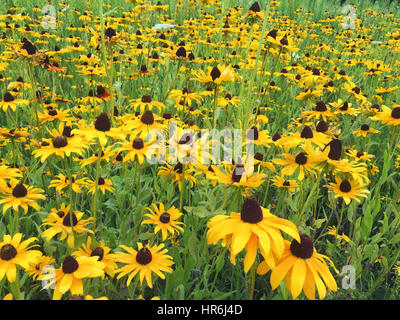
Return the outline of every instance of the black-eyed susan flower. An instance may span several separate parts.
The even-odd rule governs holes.
[[[111,121],[107,113],[102,113],[98,116],[97,116],[93,126],[82,126],[77,129],[72,129],[72,134],[77,134],[82,136],[88,141],[98,139],[99,142],[102,148],[107,144],[107,138],[109,137],[115,139],[124,139],[124,135],[119,128],[115,128],[111,127]]]
[[[148,141],[144,141],[142,138],[131,135],[129,141],[125,141],[122,145],[123,146],[115,148],[115,152],[124,154],[122,161],[125,162],[129,161],[133,162],[137,159],[138,163],[143,165],[144,160],[150,158],[155,151],[153,147],[154,140]]]
[[[182,227],[184,223],[177,220],[183,215],[178,209],[173,206],[166,210],[165,209],[163,203],[160,203],[158,208],[154,203],[151,207],[145,208],[150,212],[143,215],[149,219],[143,221],[142,224],[151,224],[155,226],[154,233],[157,234],[160,230],[162,234],[162,240],[165,241],[169,233],[173,235],[185,232]]]
[[[17,108],[17,106],[21,105],[25,105],[26,106],[30,104],[29,100],[19,99],[15,99],[15,98],[10,92],[6,92],[2,100],[0,100],[0,108],[5,112],[10,109],[11,110],[15,112]]]
[[[49,228],[41,232],[41,237],[45,239],[48,243],[55,235],[60,234],[59,240],[63,240],[67,238],[68,247],[73,248],[74,246],[74,238],[73,234],[81,234],[87,232],[92,233],[94,232],[90,230],[85,227],[93,221],[93,217],[86,219],[82,219],[84,213],[77,210],[70,213],[70,205],[66,206],[63,203],[60,210],[53,208],[47,217],[42,222],[40,228],[44,227],[49,226]]]
[[[125,264],[116,271],[118,274],[117,279],[129,274],[127,281],[127,286],[129,286],[134,276],[139,273],[139,278],[141,285],[144,279],[146,280],[148,287],[153,288],[152,275],[153,272],[162,279],[166,278],[163,272],[172,272],[173,270],[170,266],[174,264],[171,256],[167,255],[167,249],[164,249],[164,244],[154,245],[153,247],[145,246],[141,243],[137,243],[138,251],[132,248],[124,245],[119,246],[129,253],[120,252],[116,252],[116,261]]]
[[[308,299],[315,300],[315,292],[317,288],[319,299],[324,299],[326,295],[326,287],[330,291],[337,292],[337,285],[325,261],[327,259],[337,273],[338,273],[331,260],[326,256],[318,253],[314,247],[313,241],[307,235],[300,235],[300,241],[294,239],[290,242],[285,240],[285,246],[283,255],[271,272],[270,281],[272,289],[275,290],[285,277],[285,282],[286,288],[290,291],[293,298],[297,298],[303,290]],[[258,274],[262,275],[266,273],[270,270],[268,265],[264,260],[259,266],[257,270]]]
[[[31,186],[28,186],[22,183],[17,180],[13,179],[8,183],[7,187],[4,191],[4,195],[0,196],[0,204],[3,204],[3,215],[11,207],[15,212],[19,207],[23,208],[25,214],[27,213],[28,207],[32,207],[39,212],[40,206],[36,202],[36,200],[45,200],[44,190],[42,189]]]
[[[41,255],[37,260],[36,262],[31,264],[27,270],[29,276],[31,276],[34,280],[39,279],[37,280],[41,280],[42,275],[46,273],[51,271],[53,267],[52,265],[55,261],[55,259],[51,257],[43,255]]]
[[[89,180],[87,181],[88,193],[93,194],[95,194],[96,190],[99,190],[104,194],[107,191],[113,192],[114,190],[113,184],[111,179],[104,178],[99,176],[97,184],[97,189],[96,188],[96,181],[94,180]]]
[[[31,250],[32,246],[33,247],[37,245],[31,245],[32,242],[37,241],[37,238],[33,237],[21,242],[22,238],[22,233],[17,233],[12,237],[6,234],[3,235],[3,240],[0,244],[0,280],[6,276],[8,281],[12,283],[15,282],[17,274],[17,266],[19,266],[26,270],[29,269],[29,265],[36,263],[40,257],[42,253],[38,250]]]
[[[271,180],[275,186],[282,189],[286,189],[292,192],[295,192],[296,188],[300,187],[296,180],[288,180],[281,176],[277,176],[271,179]]]
[[[104,263],[98,260],[97,256],[88,257],[86,256],[80,256],[75,258],[70,255],[64,259],[60,268],[54,270],[54,273],[50,273],[43,276],[43,280],[49,280],[47,285],[43,288],[47,288],[55,284],[53,295],[53,300],[58,300],[68,291],[70,291],[72,295],[83,295],[84,291],[83,283],[82,279],[101,277],[104,275]]]
[[[50,182],[49,187],[51,188],[55,188],[57,192],[61,192],[66,188],[68,188],[71,184],[68,177],[63,174],[59,173],[55,178],[57,179],[52,179]],[[82,193],[82,187],[87,187],[87,185],[86,178],[77,179],[77,174],[73,174],[71,178],[72,182],[72,190],[76,193]]]
[[[207,74],[202,70],[195,72],[194,73],[195,78],[191,78],[190,80],[192,80],[203,83],[211,83],[220,84],[223,82],[229,82],[234,80],[235,75],[233,70],[231,66],[225,66],[217,65],[219,66],[212,67],[208,67],[208,71]]]
[[[350,240],[350,238],[346,235],[344,234],[343,230],[339,228],[338,231],[335,226],[331,226],[327,229],[329,230],[328,234],[331,235],[335,236],[338,239],[342,239],[347,242],[351,241]]]
[[[44,141],[39,148],[31,152],[35,158],[40,157],[42,163],[49,157],[53,154],[62,158],[69,157],[72,153],[76,153],[81,155],[87,146],[82,139],[77,139],[69,138],[64,135],[59,135],[49,139],[44,139]]]
[[[89,236],[86,243],[82,244],[81,248],[71,254],[74,257],[78,257],[82,256],[93,257],[95,256],[98,257],[98,261],[104,262],[104,272],[112,278],[115,274],[116,269],[117,271],[118,266],[115,261],[115,254],[111,253],[111,248],[105,245],[104,240],[96,244],[92,242],[92,238]]]
[[[161,102],[152,100],[152,99],[150,95],[144,95],[140,98],[134,99],[129,100],[129,104],[128,107],[140,112],[143,113],[147,110],[153,110],[153,108],[155,108],[160,112],[164,111],[165,107],[165,105]]]
[[[374,116],[369,119],[376,120],[377,120],[383,123],[383,124],[387,124],[393,126],[398,126],[400,123],[400,106],[396,106],[392,109],[389,108],[383,105],[382,106],[382,111],[376,113],[375,116]]]
[[[138,136],[143,139],[147,139],[149,133],[155,135],[157,131],[161,131],[165,129],[165,125],[158,121],[162,120],[162,118],[151,111],[147,110],[139,117],[132,120],[127,121],[124,125],[122,131]]]
[[[235,212],[231,212],[230,216],[222,215],[217,215],[208,221],[207,244],[215,244],[222,239],[223,246],[228,245],[231,255],[231,263],[235,264],[236,255],[244,249],[246,249],[246,255],[244,259],[244,271],[247,273],[255,261],[258,248],[266,262],[271,268],[275,268],[275,261],[281,257],[284,251],[284,240],[280,231],[284,232],[296,239],[300,239],[296,226],[290,221],[275,216],[267,209],[260,206],[255,198],[247,198],[244,202],[240,213]]]
[[[260,186],[265,180],[267,176],[266,174],[259,172],[255,172],[253,166],[239,163],[235,165],[225,165],[220,168],[216,166],[214,167],[215,177],[214,179],[220,183],[225,184],[232,185],[238,187],[243,186],[247,187],[256,188]]]
[[[346,205],[349,205],[352,199],[360,203],[359,197],[367,198],[370,193],[370,191],[366,189],[364,185],[360,183],[360,181],[353,179],[343,179],[339,176],[335,176],[335,183],[331,182],[327,187],[336,194],[334,195],[335,199],[341,197],[345,201]]]
[[[371,127],[367,124],[362,124],[359,129],[354,130],[353,133],[354,134],[358,137],[360,136],[365,137],[370,133],[379,133],[380,131],[375,129]]]
[[[183,179],[184,178],[186,182],[189,182],[191,187],[192,187],[197,183],[197,179],[193,176],[194,169],[193,166],[189,165],[184,166],[182,163],[179,162],[175,165],[171,165],[167,163],[166,164],[166,165],[159,168],[158,173],[163,179],[171,179],[171,183],[173,183],[177,182],[178,184],[179,189],[181,192]]]
[[[307,153],[303,152],[299,152],[296,156],[286,153],[280,155],[286,159],[272,159],[273,163],[283,166],[281,172],[283,176],[289,176],[295,173],[298,168],[298,180],[301,181],[304,179],[306,173],[316,174],[315,170],[314,159],[310,157]]]
[[[0,191],[1,191],[6,188],[7,188],[7,183],[6,185],[7,180],[19,178],[23,177],[22,176],[20,169],[16,168],[12,168],[7,166],[8,165],[0,165]]]

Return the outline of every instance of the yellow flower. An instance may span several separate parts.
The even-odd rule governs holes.
[[[27,187],[26,185],[13,179],[4,191],[5,195],[1,197],[0,204],[4,204],[3,209],[3,215],[10,208],[12,207],[14,211],[17,211],[20,206],[24,209],[24,213],[26,214],[29,206],[34,208],[35,210],[40,211],[40,206],[34,201],[40,199],[44,200],[47,198],[42,194],[44,190],[30,186]]]
[[[213,67],[208,67],[208,71],[207,75],[203,70],[199,70],[193,74],[197,77],[195,78],[191,78],[190,80],[198,81],[199,82],[203,83],[207,83],[211,82],[217,84],[221,84],[222,82],[226,82],[233,81],[235,76],[233,69],[229,66],[220,65]]]
[[[215,216],[208,222],[207,241],[208,244],[215,244],[222,239],[222,245],[229,245],[231,256],[231,263],[235,264],[236,255],[244,249],[246,249],[246,255],[244,259],[244,270],[246,274],[254,263],[256,258],[257,250],[260,249],[262,255],[270,268],[275,267],[275,260],[280,258],[284,251],[284,239],[279,231],[283,231],[299,241],[300,239],[296,226],[290,221],[276,217],[265,208],[261,207],[254,198],[247,198],[244,202],[240,213],[235,212],[231,212],[230,216],[220,215]]]
[[[102,277],[104,274],[104,263],[99,261],[97,256],[90,257],[84,256],[80,256],[75,258],[71,256],[67,256],[64,260],[61,267],[59,269],[55,269],[55,273],[50,273],[43,276],[43,280],[50,280],[44,288],[47,288],[55,284],[55,288],[53,294],[53,299],[58,300],[69,290],[72,295],[83,295],[83,279],[88,278]]]
[[[13,283],[16,279],[17,265],[21,267],[26,270],[28,269],[30,265],[36,263],[42,253],[37,250],[30,250],[34,245],[30,246],[31,243],[37,240],[37,238],[30,238],[26,240],[21,242],[22,237],[22,233],[17,233],[12,237],[6,234],[3,236],[3,240],[0,244],[0,281],[6,276],[9,282]]]
[[[324,260],[325,259],[329,261],[337,273],[338,273],[331,260],[324,255],[317,253],[314,247],[312,240],[306,235],[300,235],[300,241],[295,239],[290,242],[285,239],[285,247],[283,255],[271,272],[270,281],[272,289],[275,290],[284,278],[286,287],[291,293],[293,299],[297,298],[303,289],[307,298],[311,300],[315,300],[315,289],[317,288],[320,299],[324,299],[326,294],[326,287],[331,291],[337,291],[337,284]],[[259,266],[257,270],[258,274],[262,275],[266,273],[271,269],[264,260]]]
[[[335,176],[336,183],[330,183],[327,187],[335,193],[335,198],[342,197],[346,204],[346,205],[350,205],[351,199],[357,200],[355,201],[360,202],[359,197],[363,197],[367,198],[371,191],[364,189],[364,185],[360,184],[359,180],[353,180],[343,179],[338,176]]]
[[[90,257],[97,256],[99,261],[104,262],[104,272],[111,277],[113,277],[118,266],[115,262],[115,258],[116,258],[115,254],[110,253],[111,249],[105,245],[104,240],[100,243],[95,244],[90,236],[89,236],[86,244],[83,244],[81,248],[71,254],[75,257],[84,256]]]
[[[119,246],[129,253],[119,252],[116,253],[116,260],[126,265],[117,270],[118,275],[117,279],[129,274],[127,281],[127,287],[135,275],[139,273],[139,278],[141,285],[145,278],[147,283],[150,288],[153,288],[152,277],[152,272],[156,273],[160,278],[165,279],[165,275],[161,272],[167,272],[169,273],[173,271],[170,267],[174,263],[171,256],[167,255],[167,249],[163,249],[165,244],[156,245],[152,247],[147,246],[145,248],[142,243],[137,243],[138,251],[124,245]]]
[[[145,214],[144,216],[150,218],[143,221],[142,224],[154,224],[155,226],[154,233],[157,234],[160,230],[162,234],[162,239],[164,242],[170,232],[174,236],[176,232],[178,235],[180,231],[183,234],[184,230],[180,225],[184,225],[184,223],[177,221],[182,215],[182,214],[178,209],[173,206],[166,210],[165,209],[163,203],[159,203],[159,208],[154,204],[152,205],[154,212],[150,207],[146,208],[150,213]]]

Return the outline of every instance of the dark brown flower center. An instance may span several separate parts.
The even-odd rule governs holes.
[[[110,27],[106,29],[105,34],[106,37],[111,38],[115,36],[116,36],[116,31],[112,28]]]
[[[258,140],[259,136],[259,134],[258,129],[254,126],[248,130],[247,135],[247,139],[252,140]]]
[[[242,206],[241,211],[241,220],[248,223],[252,223],[254,224],[259,222],[263,220],[263,214],[261,206],[259,204],[255,198],[246,198]]]
[[[342,152],[342,144],[341,140],[337,139],[333,139],[328,145],[330,146],[330,151],[328,155],[328,158],[332,160],[340,160]]]
[[[254,155],[254,159],[258,160],[259,161],[263,161],[263,154],[259,152],[258,152]]]
[[[237,164],[232,174],[232,178],[231,176],[233,182],[239,183],[243,175],[244,173],[245,175],[245,169],[243,165],[241,164]]]
[[[3,97],[4,102],[11,102],[15,100],[14,96],[11,93],[7,92],[4,95],[4,99]]]
[[[391,114],[392,118],[396,119],[400,119],[400,107],[396,107],[392,110]]]
[[[145,103],[150,103],[152,100],[150,95],[143,95],[141,99],[142,102]]]
[[[351,89],[353,90],[352,91],[357,94],[360,94],[361,90],[359,87],[355,87]]]
[[[350,182],[346,179],[342,181],[339,187],[340,191],[346,193],[350,192],[352,188]]]
[[[135,138],[132,144],[132,147],[135,149],[139,150],[144,148],[144,143],[142,139],[140,138]]]
[[[63,225],[67,227],[71,227],[71,213],[69,213],[64,217],[63,221]],[[73,212],[72,215],[72,223],[74,227],[78,222],[78,220],[75,214]]]
[[[68,142],[66,137],[64,136],[58,136],[52,140],[52,143],[55,148],[61,148],[67,146]]]
[[[213,68],[210,73],[210,77],[211,76],[213,81],[214,81],[221,76],[221,72],[220,71],[217,67],[213,67]]]
[[[178,144],[182,145],[186,145],[190,144],[192,140],[192,136],[188,133],[184,133],[186,134],[183,134],[178,143]]]
[[[48,115],[52,116],[56,116],[58,114],[56,110],[52,109],[48,111]]]
[[[24,43],[22,47],[21,48],[21,49],[25,49],[29,55],[33,55],[36,54],[37,50],[35,46],[28,40],[24,38],[23,41]]]
[[[164,119],[168,120],[172,118],[172,115],[169,113],[164,113],[163,116]]]
[[[311,139],[313,138],[313,134],[312,130],[309,126],[305,126],[302,131],[301,134],[301,138],[306,139]]]
[[[343,102],[345,103],[341,106],[343,107],[338,108],[342,111],[347,111],[348,109],[348,102]]]
[[[307,155],[306,157],[305,153],[301,152],[298,154],[297,155],[295,159],[295,162],[300,165],[303,165],[307,163]]]
[[[56,214],[60,217],[58,218],[62,218],[64,216],[65,212],[61,211],[58,211]]]
[[[186,54],[186,49],[183,47],[179,47],[177,51],[176,52],[176,56],[179,57],[185,58],[187,53]]]
[[[361,130],[364,131],[368,131],[370,129],[369,125],[365,124],[364,123],[361,127]]]
[[[146,111],[145,111],[143,115],[141,117],[141,122],[147,125],[150,125],[154,123],[154,117],[153,113],[149,110],[148,110]]]
[[[98,248],[95,248],[92,252],[90,256],[98,256],[98,261],[101,261],[103,259],[104,253],[104,249],[100,247],[96,247]]]
[[[102,113],[96,118],[95,123],[95,129],[103,132],[110,131],[111,127],[111,122],[107,114],[108,113]]]
[[[27,190],[25,186],[21,183],[19,183],[13,188],[12,193],[13,197],[20,198],[25,197],[27,194]]]
[[[104,185],[105,183],[105,182],[104,178],[100,177],[98,179],[98,185]]]
[[[147,66],[146,65],[142,65],[140,70],[143,74],[144,73],[148,72]]]
[[[280,41],[281,45],[286,46],[289,44],[288,39],[286,37],[282,37]]]
[[[147,248],[141,248],[137,253],[136,258],[136,262],[142,265],[145,265],[149,264],[152,260],[152,255],[149,249]]]
[[[275,39],[276,39],[276,38],[278,31],[275,29],[271,30],[267,35],[267,37],[269,36]]]
[[[0,251],[0,258],[3,260],[7,261],[12,259],[17,255],[17,251],[15,247],[10,244],[6,244],[4,245],[3,245]]]
[[[71,256],[67,256],[64,260],[63,264],[62,265],[62,270],[64,274],[70,274],[74,272],[79,268],[79,264],[77,260]]]
[[[328,126],[326,122],[322,120],[317,124],[316,129],[316,131],[319,132],[323,133],[327,131],[328,130]]]
[[[290,182],[285,180],[283,183],[283,186],[288,186],[286,187],[290,186]]]
[[[106,94],[106,89],[102,86],[97,86],[96,92],[97,94],[97,96],[104,96],[102,95]]]
[[[293,239],[290,246],[290,250],[293,255],[300,258],[305,259],[311,258],[313,254],[314,249],[312,239],[305,235],[301,235],[300,238],[301,242],[299,243],[297,240]]]
[[[257,1],[253,3],[249,10],[250,11],[251,11],[256,13],[261,11],[260,7],[258,2]]]
[[[327,109],[326,104],[322,101],[320,101],[316,103],[316,108],[315,110],[319,112],[323,112],[328,110]]]
[[[281,137],[282,136],[278,133],[277,133],[273,135],[272,140],[273,141],[275,142],[276,141],[280,139]]]
[[[183,172],[183,165],[181,163],[177,163],[174,167],[174,172],[182,174]]]
[[[165,212],[161,214],[159,220],[161,221],[159,222],[165,223],[163,224],[169,223],[170,219],[170,214],[166,212]]]
[[[62,135],[66,137],[71,137],[75,135],[70,133],[73,131],[72,130],[72,127],[70,126],[65,126],[63,130]]]

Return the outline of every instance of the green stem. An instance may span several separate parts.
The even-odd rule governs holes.
[[[216,128],[217,117],[216,112],[217,114],[218,96],[218,85],[215,86],[214,95],[214,102],[213,119],[213,128]]]
[[[323,175],[323,172],[320,172],[318,176],[317,180],[313,186],[313,187],[307,199],[301,209],[297,220],[296,223],[297,227],[298,226],[301,220],[301,219],[309,204],[313,198],[315,192],[319,186],[320,181]]]
[[[255,284],[256,268],[256,264],[255,262],[251,268],[250,275],[250,285],[249,300],[253,300],[254,294]]]
[[[66,172],[67,171],[69,183],[70,195],[70,214],[69,212],[71,230],[73,239],[73,249],[75,246],[75,238],[76,240],[75,234],[73,220],[73,213],[74,207],[73,198],[72,179],[71,169],[67,157],[64,157],[64,163]]]
[[[338,237],[337,238],[339,228],[340,228],[343,216],[345,204],[344,200],[342,203],[342,205],[340,215],[339,221],[337,227],[336,226],[335,239],[335,245],[336,245]]]
[[[185,183],[186,185],[185,176],[185,166],[183,163],[182,168],[182,174],[181,189],[180,200],[179,209],[182,213],[183,203],[183,195],[185,191]]]
[[[30,82],[33,94],[34,104],[35,113],[36,121],[37,128],[40,140],[42,140],[41,129],[39,120],[38,115],[38,105],[36,93],[37,92],[36,87],[36,82],[34,78],[34,75],[32,67],[29,63],[27,63],[27,67],[30,80]]]
[[[100,149],[98,152],[98,157],[96,163],[95,183],[95,187],[93,197],[92,207],[93,217],[93,229],[94,235],[96,234],[96,230],[97,210],[97,198],[98,188],[99,172],[101,155],[102,151],[101,146]]]

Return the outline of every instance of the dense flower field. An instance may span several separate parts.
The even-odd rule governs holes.
[[[355,299],[398,299],[400,282],[400,191],[399,184],[400,90],[400,20],[395,2],[367,3],[357,6],[336,1],[247,1],[213,0],[63,1],[51,5],[43,1],[6,1],[0,3],[0,242],[0,299],[97,299],[122,300],[153,299],[184,300]]]

